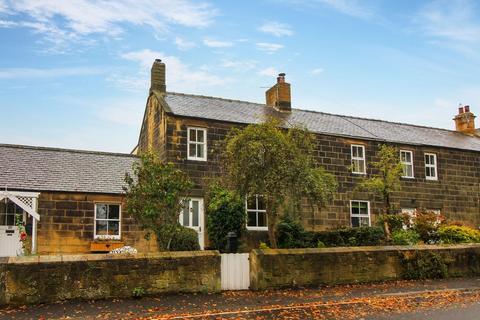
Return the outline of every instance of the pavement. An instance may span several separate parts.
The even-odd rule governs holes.
[[[436,319],[461,320],[480,319],[480,278],[464,279],[435,280],[417,281],[399,281],[371,284],[344,285],[288,290],[248,291],[228,291],[216,294],[178,294],[151,296],[138,299],[119,299],[88,301],[64,301],[55,303],[0,309],[0,319],[158,319],[352,319],[373,320],[396,319]]]

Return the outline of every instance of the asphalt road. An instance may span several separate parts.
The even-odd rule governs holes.
[[[480,279],[470,279],[431,280],[427,281],[400,281],[372,284],[345,285],[289,290],[223,292],[219,294],[186,294],[151,296],[140,299],[123,299],[92,301],[69,301],[31,306],[12,307],[0,309],[0,319],[33,319],[37,320],[56,319],[139,319],[143,320],[168,319],[314,319],[368,320],[403,319],[461,320],[480,319]]]

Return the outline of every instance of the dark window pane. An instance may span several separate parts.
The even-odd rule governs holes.
[[[107,219],[107,205],[103,204],[97,204],[96,209],[96,218],[99,219]]]
[[[266,205],[264,199],[264,197],[260,196],[258,196],[258,210],[266,210]]]
[[[247,226],[254,227],[258,226],[257,225],[256,212],[248,212],[248,221]]]
[[[369,218],[365,217],[361,217],[359,221],[360,221],[360,226],[369,226]]]
[[[256,197],[254,196],[251,196],[247,197],[247,207],[248,209],[252,209],[256,210],[257,209],[256,206]]]
[[[202,158],[204,157],[204,146],[200,144],[198,144],[197,147],[197,157]]]
[[[107,221],[103,220],[97,220],[96,223],[96,234],[99,235],[107,235]]]
[[[108,208],[108,219],[119,219],[119,205],[109,205]]]
[[[188,201],[185,201],[183,210],[183,214],[182,225],[185,226],[190,226],[189,218],[190,214],[189,206]]]
[[[198,130],[197,133],[197,141],[199,142],[203,142],[204,140],[204,131],[202,130]]]
[[[264,212],[259,212],[258,215],[258,226],[261,227],[265,227],[267,226],[267,222],[266,213]]]
[[[199,202],[197,201],[192,201],[192,226],[194,227],[198,227],[199,225]]]
[[[359,208],[359,203],[357,202],[352,202],[351,204],[351,208],[352,212],[351,210],[352,215],[358,215],[360,213]]]
[[[119,222],[117,221],[109,221],[108,224],[108,234],[111,235],[119,235]]]
[[[15,215],[13,214],[8,214],[7,212],[7,218],[6,225],[12,226],[15,225]]]
[[[192,143],[190,143],[189,146],[189,157],[195,157],[196,155],[196,144]]]
[[[366,202],[360,202],[359,205],[360,210],[359,213],[365,215],[369,214],[368,213],[368,203]]]
[[[359,218],[357,217],[351,217],[352,228],[353,227],[359,227]]]
[[[190,141],[196,141],[197,137],[196,139],[196,130],[194,129],[190,129]]]

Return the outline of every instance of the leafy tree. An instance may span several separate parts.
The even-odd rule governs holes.
[[[379,159],[377,162],[373,162],[372,165],[377,171],[370,178],[366,179],[359,184],[358,188],[372,192],[377,196],[381,198],[383,202],[383,214],[389,215],[394,213],[394,208],[391,199],[393,193],[401,189],[401,177],[403,173],[403,167],[400,161],[398,151],[395,147],[386,145],[380,145],[378,155]],[[387,239],[390,240],[390,230],[388,222],[388,219],[384,219],[384,227]]]
[[[208,201],[207,212],[208,216],[207,223],[207,229],[210,242],[214,248],[224,252],[226,249],[226,237],[229,232],[235,232],[239,238],[245,229],[246,214],[245,203],[238,194],[224,187],[217,183],[213,183],[210,187],[208,194]]]
[[[224,165],[230,184],[244,197],[250,195],[263,195],[266,203],[270,247],[277,248],[276,231],[278,222],[282,207],[288,198],[295,199],[295,203],[299,204],[302,198],[308,199],[312,205],[323,206],[332,197],[337,185],[334,176],[328,173],[322,168],[317,166],[314,156],[314,136],[305,129],[297,127],[286,129],[280,127],[280,122],[273,120],[269,120],[260,124],[253,124],[243,128],[232,130],[226,139],[224,153]]]
[[[151,231],[156,235],[159,246],[162,250],[170,250],[172,240],[175,234],[181,231],[182,227],[179,223],[179,215],[183,207],[183,200],[186,193],[193,185],[187,175],[177,168],[171,163],[162,163],[154,153],[147,153],[142,155],[140,161],[134,163],[133,168],[133,174],[126,174],[125,180],[126,184],[124,188],[126,199],[126,211],[138,222],[142,229],[147,231],[146,237],[149,238]]]

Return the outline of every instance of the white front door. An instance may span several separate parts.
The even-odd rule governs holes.
[[[20,255],[22,252],[22,244],[20,240],[19,229],[15,223],[15,215],[19,214],[23,216],[23,210],[15,204],[9,200],[4,199],[0,203],[0,257],[7,257]]]
[[[204,248],[204,234],[205,236],[204,228],[204,207],[202,198],[189,198],[188,203],[185,203],[182,213],[180,215],[180,224],[186,227],[194,229],[198,234],[200,249],[203,250]]]

